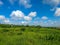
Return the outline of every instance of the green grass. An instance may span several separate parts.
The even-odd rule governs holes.
[[[50,29],[46,28],[42,28],[32,27],[34,28],[30,27],[22,27],[18,28],[0,28],[0,45],[60,45],[60,30],[56,29],[52,29],[48,28]]]

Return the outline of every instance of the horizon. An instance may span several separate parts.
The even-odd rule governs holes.
[[[29,24],[27,25],[39,25],[43,26],[47,27],[45,26],[50,27],[60,27],[60,0],[50,0],[52,1],[46,0],[0,0],[0,23],[3,24],[10,24],[21,25],[21,24],[25,25]]]

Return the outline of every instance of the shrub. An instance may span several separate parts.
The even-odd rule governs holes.
[[[25,28],[21,28],[21,31],[25,31]]]
[[[16,34],[18,35],[22,35],[22,32],[18,33]]]
[[[1,30],[4,32],[8,32],[10,30],[6,29]]]
[[[34,32],[34,30],[32,29],[29,31]]]

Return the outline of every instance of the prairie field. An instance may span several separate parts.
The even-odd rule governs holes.
[[[53,28],[49,28],[37,27],[29,26],[25,27],[27,26],[23,26],[21,27],[12,27],[8,28],[0,27],[0,45],[60,45],[60,29]]]

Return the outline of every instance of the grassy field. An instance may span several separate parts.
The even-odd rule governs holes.
[[[60,30],[58,29],[49,28],[45,28],[33,27],[16,27],[14,28],[0,28],[0,45],[60,45]]]

